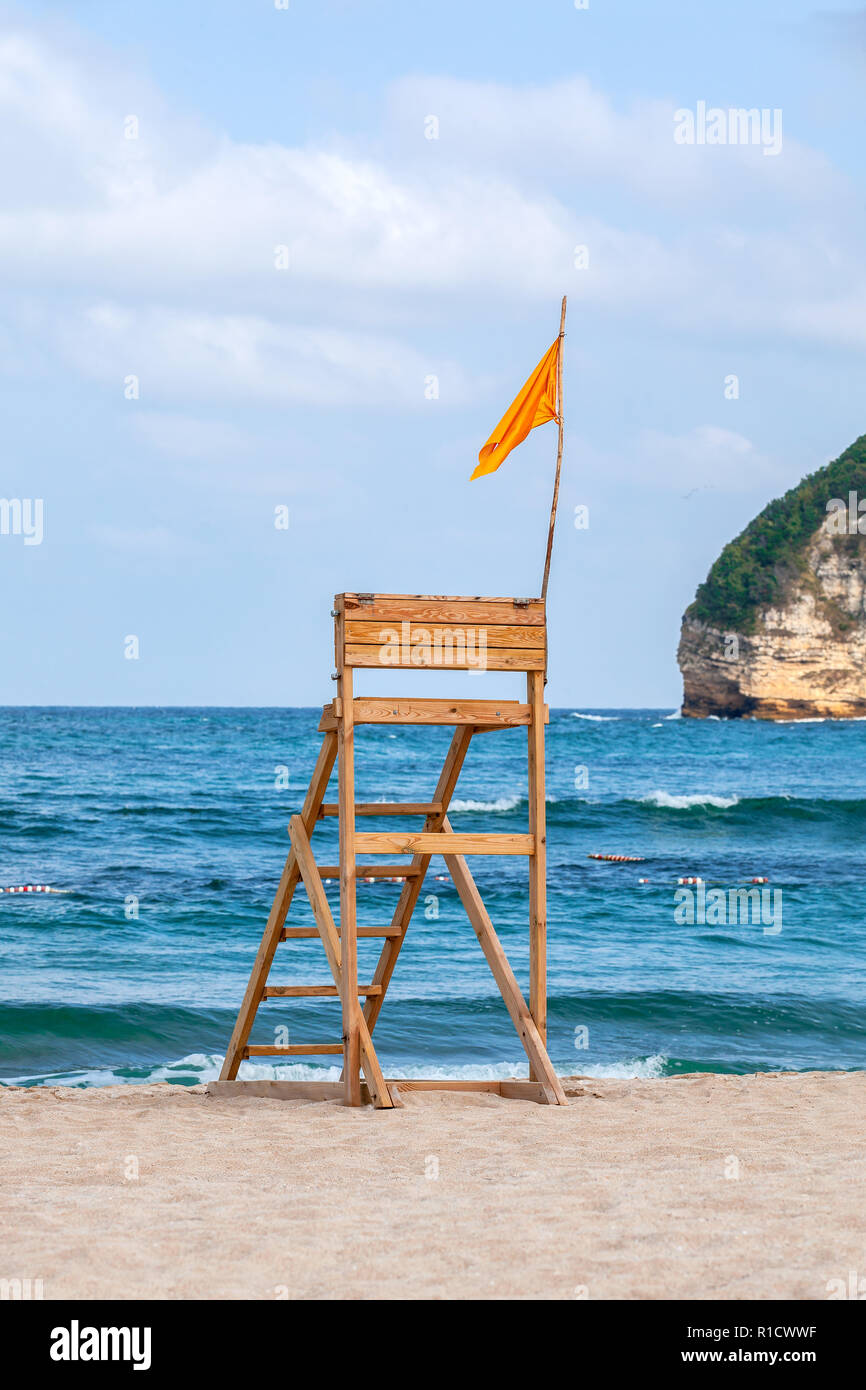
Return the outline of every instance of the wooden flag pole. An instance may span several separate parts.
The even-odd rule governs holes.
[[[563,407],[562,374],[563,343],[564,335],[567,297],[563,295],[561,309],[561,320],[559,336],[559,349],[557,367],[558,445],[554,486],[541,594],[542,601],[546,601],[558,499],[563,448]]]

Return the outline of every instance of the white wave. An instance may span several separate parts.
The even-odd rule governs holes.
[[[598,1079],[656,1079],[664,1076],[664,1069],[667,1062],[667,1056],[658,1054],[645,1058],[637,1058],[617,1063],[581,1066],[570,1074]]]
[[[523,798],[518,794],[508,797],[502,797],[494,801],[481,801],[469,799],[464,800],[456,799],[451,802],[450,810],[454,812],[466,811],[483,812],[506,812],[516,809],[520,804]]]
[[[572,717],[593,722],[616,722],[621,718],[618,716],[605,716],[596,714],[572,712]]]
[[[674,795],[658,789],[647,796],[640,799],[640,804],[647,804],[668,809],[687,809],[697,806],[710,806],[720,809],[727,809],[739,803],[739,797],[732,795],[728,797],[715,795],[708,793],[698,793],[682,795]]]
[[[167,1081],[178,1081],[180,1076],[194,1076],[197,1083],[218,1078],[224,1058],[220,1055],[191,1054],[175,1062],[149,1067],[144,1064],[129,1067],[123,1071],[105,1068],[95,1068],[44,1074],[38,1076],[31,1074],[16,1078],[3,1078],[7,1083],[15,1085],[30,1084],[40,1087],[64,1086],[77,1087],[94,1087],[114,1085],[139,1085]],[[132,1075],[123,1074],[126,1070],[136,1073]]]
[[[678,720],[682,718],[681,710],[677,709],[667,716],[663,717],[667,721]]]
[[[79,1087],[103,1086],[130,1083],[146,1084],[152,1079],[150,1074],[131,1078],[119,1077],[111,1070],[87,1070],[79,1072],[63,1072],[40,1075],[26,1074],[16,1077],[2,1077],[2,1085],[43,1087],[47,1088],[56,1086]]]
[[[110,1069],[92,1069],[16,1079],[6,1079],[6,1084],[32,1084],[38,1087],[68,1086],[82,1088],[128,1085],[146,1085],[189,1078],[199,1085],[218,1079],[224,1059],[221,1055],[193,1054],[169,1064],[135,1068],[137,1075],[124,1075]],[[399,1065],[387,1068],[386,1074],[408,1080],[479,1080],[528,1079],[527,1062],[516,1057],[512,1060],[495,1063],[457,1063],[433,1066],[421,1064]],[[341,1065],[317,1065],[306,1062],[243,1061],[238,1074],[239,1080],[339,1081]],[[557,1067],[559,1075],[578,1075],[601,1079],[652,1079],[664,1075],[665,1056],[658,1055],[608,1064],[585,1065],[575,1062],[574,1068]]]

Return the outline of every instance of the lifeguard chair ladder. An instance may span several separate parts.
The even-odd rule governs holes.
[[[472,1089],[564,1106],[566,1098],[546,1051],[546,893],[544,728],[548,715],[543,692],[546,663],[546,620],[541,599],[422,596],[346,593],[334,598],[337,697],[324,707],[319,727],[324,737],[303,806],[288,825],[291,845],[218,1081],[210,1084],[217,1094],[238,1092],[313,1099],[342,1098],[348,1106],[370,1101],[379,1109],[399,1105],[399,1089]],[[433,854],[442,855],[528,1057],[531,1079],[506,1081],[385,1081],[371,1038]],[[527,834],[456,834],[448,819],[448,809],[472,736],[477,733],[525,726],[528,734],[529,821]],[[364,724],[454,725],[454,735],[431,802],[355,804],[354,730]],[[527,701],[355,698],[352,675],[357,668],[525,671]],[[471,854],[528,856],[529,869],[530,995],[526,1003],[465,860]],[[340,997],[342,1009],[342,1042],[260,1046],[248,1042],[259,1005],[270,998]],[[404,884],[389,927],[357,927],[356,884],[358,854],[413,855],[410,865],[360,867],[361,877],[403,878]],[[307,1056],[342,1053],[343,1070],[340,1082],[237,1081],[241,1060],[263,1056]],[[319,936],[335,982],[332,986],[267,985],[279,942]],[[318,866],[310,839],[319,818],[338,816],[339,866]],[[356,820],[369,816],[425,816],[421,831],[367,832],[357,829]],[[357,938],[380,936],[385,940],[370,984],[357,983]],[[284,926],[298,881],[303,881],[316,923],[314,928]],[[322,880],[340,877],[340,927],[335,924]],[[323,801],[335,761],[338,769],[338,803]]]

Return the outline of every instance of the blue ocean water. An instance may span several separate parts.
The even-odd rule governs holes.
[[[862,1068],[866,1057],[866,938],[863,841],[866,828],[866,722],[768,723],[682,720],[664,710],[553,711],[547,741],[549,880],[549,1050],[562,1074],[659,1076],[697,1070]],[[287,818],[300,807],[320,741],[317,709],[8,708],[0,710],[0,887],[38,881],[65,890],[62,896],[0,894],[0,1080],[22,1084],[98,1084],[159,1079],[186,1084],[216,1076],[287,850]],[[375,1034],[386,1075],[526,1075],[521,1047],[441,860],[435,858]],[[476,738],[460,779],[451,818],[456,830],[525,830],[525,733],[517,729]],[[358,799],[429,799],[451,734],[443,729],[390,730],[380,727],[357,731]],[[728,889],[764,875],[781,895],[781,931],[766,931],[761,923],[691,924],[675,918],[677,878],[687,874]],[[526,860],[486,857],[470,863],[522,987],[528,980]],[[295,1000],[263,1005],[251,1041],[273,1042],[273,1028],[287,1024],[290,1040],[339,1040],[339,1003]],[[271,983],[331,982],[318,940],[280,945]],[[400,887],[379,882],[359,885],[359,922],[372,925],[389,921]],[[244,1065],[249,1076],[336,1076],[332,1058]],[[337,861],[335,821],[324,821],[313,839],[319,862]],[[370,978],[381,942],[360,941],[360,978]],[[643,864],[596,863],[591,853],[642,854]],[[304,893],[297,892],[291,922],[313,924]],[[394,822],[370,819],[364,828],[394,828]]]

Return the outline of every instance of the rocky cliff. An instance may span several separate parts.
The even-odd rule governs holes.
[[[818,717],[866,717],[866,439],[864,435],[833,463],[804,479],[797,487],[770,504],[720,555],[683,618],[678,659],[684,682],[683,715],[784,719]]]

